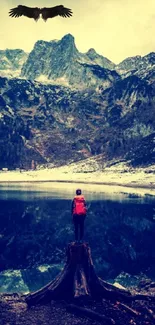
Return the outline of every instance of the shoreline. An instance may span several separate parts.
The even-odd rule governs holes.
[[[103,182],[93,181],[75,180],[64,180],[56,179],[54,180],[22,180],[14,181],[16,180],[11,181],[5,180],[7,181],[1,181],[0,179],[0,185],[3,184],[13,184],[30,183],[59,183],[80,184],[78,183],[82,184],[97,185],[114,186],[127,187],[135,189],[141,188],[139,189],[146,189],[155,190],[155,185],[153,186],[149,184],[145,184],[145,185],[137,183],[138,184],[134,184],[128,183],[124,184],[115,182]]]
[[[26,183],[30,191],[31,185],[34,191],[37,189],[47,191],[57,187],[65,189],[67,183],[69,188],[75,188],[79,183],[79,187],[83,185],[84,189],[89,191],[104,192],[119,193],[124,191],[130,193],[138,193],[141,195],[147,194],[151,196],[155,196],[155,165],[148,168],[127,169],[127,167],[119,165],[119,168],[106,168],[102,170],[90,170],[90,168],[85,170],[81,166],[73,165],[58,167],[24,171],[17,170],[11,171],[0,171],[0,188],[2,191],[5,186],[11,189],[11,186],[15,188],[15,186],[23,188]]]

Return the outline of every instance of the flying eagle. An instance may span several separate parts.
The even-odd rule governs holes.
[[[41,8],[35,7],[34,8],[21,5],[19,5],[15,8],[10,9],[9,14],[9,16],[14,17],[26,16],[27,17],[32,18],[36,21],[39,19],[40,15],[41,14],[44,21],[45,21],[49,18],[52,18],[56,16],[67,17],[73,16],[72,15],[72,10],[68,8],[66,8],[62,5],[57,6],[49,8],[43,7],[45,8]]]

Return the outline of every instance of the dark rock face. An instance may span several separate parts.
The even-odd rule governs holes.
[[[6,167],[12,169],[19,167],[23,168],[30,168],[32,159],[34,159],[41,163],[45,162],[45,160],[40,153],[33,149],[28,143],[32,136],[28,120],[24,120],[20,113],[18,114],[17,112],[20,107],[25,105],[26,100],[28,100],[28,95],[25,91],[30,87],[30,83],[26,81],[18,82],[18,83],[13,79],[9,80],[5,78],[0,78],[0,82],[2,95],[0,97],[0,168]],[[33,105],[35,102],[35,97],[33,102],[32,100]],[[28,115],[31,113],[28,110]],[[28,109],[29,104],[27,108]]]
[[[36,160],[38,164],[46,162],[61,165],[89,157],[93,155],[102,154],[105,160],[116,158],[129,160],[134,165],[145,165],[154,162],[155,94],[154,62],[155,54],[151,53],[144,57],[128,58],[117,66],[107,59],[96,53],[94,49],[90,49],[87,53],[83,54],[78,51],[75,45],[73,35],[67,34],[59,41],[53,41],[49,42],[39,41],[35,44],[34,48],[23,65],[21,71],[21,78],[8,79],[0,76],[0,131],[1,135],[0,144],[1,152],[0,167],[18,167],[24,164],[25,169],[29,167],[32,159]],[[26,54],[15,49],[10,60],[15,65],[17,60],[19,66],[19,57]],[[35,79],[39,78],[45,82],[40,82]]]
[[[97,53],[95,58],[91,56],[92,51],[85,54],[80,53],[75,46],[74,39],[72,35],[68,34],[63,37],[62,40],[58,41],[44,42],[46,41],[38,41],[35,45],[27,60],[23,66],[21,73],[21,76],[33,80],[38,78],[38,80],[51,80],[63,85],[71,85],[76,88],[87,87],[93,87],[102,84],[106,88],[111,85],[113,81],[119,77],[118,73],[113,74],[106,69],[116,66],[107,59],[99,56]]]

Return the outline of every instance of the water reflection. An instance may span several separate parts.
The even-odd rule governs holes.
[[[150,189],[136,188],[117,186],[100,185],[92,184],[73,183],[55,182],[34,182],[36,183],[28,182],[22,183],[0,183],[0,199],[9,199],[11,198],[21,200],[26,200],[38,198],[50,198],[71,199],[74,195],[77,188],[82,188],[84,192],[86,199],[91,201],[96,200],[104,200],[108,199],[113,200],[122,201],[130,199],[137,199],[141,201],[146,201],[148,197],[150,201],[155,199],[155,189]]]
[[[0,186],[0,270],[3,271],[7,269],[28,269],[37,268],[41,265],[60,265],[64,260],[66,244],[74,239],[74,236],[70,211],[71,209],[71,201],[75,193],[77,186],[82,188],[89,206],[88,214],[86,220],[85,235],[85,239],[90,244],[94,263],[99,275],[107,279],[115,277],[123,271],[132,274],[138,274],[142,272],[152,277],[154,276],[155,254],[153,249],[155,242],[155,225],[154,221],[155,207],[155,197],[151,196],[141,196],[130,189],[130,193],[125,192],[125,188],[120,192],[111,191],[104,192],[103,188],[85,185],[51,184],[35,184],[33,187],[31,183],[22,185]],[[20,274],[24,275],[24,280],[30,288],[32,272],[26,273],[22,271]]]

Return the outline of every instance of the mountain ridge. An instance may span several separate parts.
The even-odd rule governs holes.
[[[7,52],[17,53],[18,51],[23,52],[23,56],[25,54],[27,61],[30,54],[31,55],[35,48],[39,45],[47,47],[47,48],[63,46],[63,44],[65,48],[69,46],[74,51],[74,55],[80,58],[86,63],[91,63],[91,64],[95,63],[97,65],[101,66],[102,68],[106,68],[110,70],[115,70],[120,73],[123,73],[124,69],[126,71],[135,70],[139,69],[147,65],[154,66],[155,62],[155,52],[151,52],[146,55],[143,56],[139,55],[126,58],[123,60],[118,64],[116,64],[111,61],[102,55],[97,53],[94,48],[90,48],[87,52],[83,53],[80,53],[77,48],[75,44],[75,41],[73,35],[69,34],[64,35],[61,40],[55,40],[47,41],[39,40],[34,44],[34,48],[28,53],[20,49],[12,50],[8,49],[0,51],[0,58],[1,60],[0,71],[3,69],[2,64],[2,59],[1,57],[2,53],[7,56]],[[21,77],[25,72],[23,71]],[[26,59],[23,63],[24,65],[25,63]]]
[[[139,64],[138,69],[133,71],[133,57],[130,63],[128,57],[126,62],[128,70],[120,73],[116,64],[114,69],[113,63],[100,55],[92,48],[82,55],[77,49],[72,35],[67,34],[60,40],[54,40],[49,42],[41,41],[36,42],[33,49],[24,62],[21,69],[21,75],[15,78],[0,77],[0,132],[1,136],[0,145],[1,150],[0,159],[0,167],[6,167],[13,168],[21,166],[29,168],[33,159],[39,164],[48,163],[60,165],[76,161],[100,154],[102,154],[103,160],[108,161],[112,159],[127,159],[134,165],[139,164],[144,165],[154,163],[154,136],[155,122],[154,118],[155,102],[155,68],[154,63],[155,53],[151,53],[146,56],[142,65],[142,58],[138,56]],[[45,76],[44,83],[38,78]],[[111,64],[111,69],[107,68],[107,64]],[[137,148],[141,148],[141,154]],[[105,64],[106,68],[101,66]],[[143,152],[145,157],[143,160]]]

